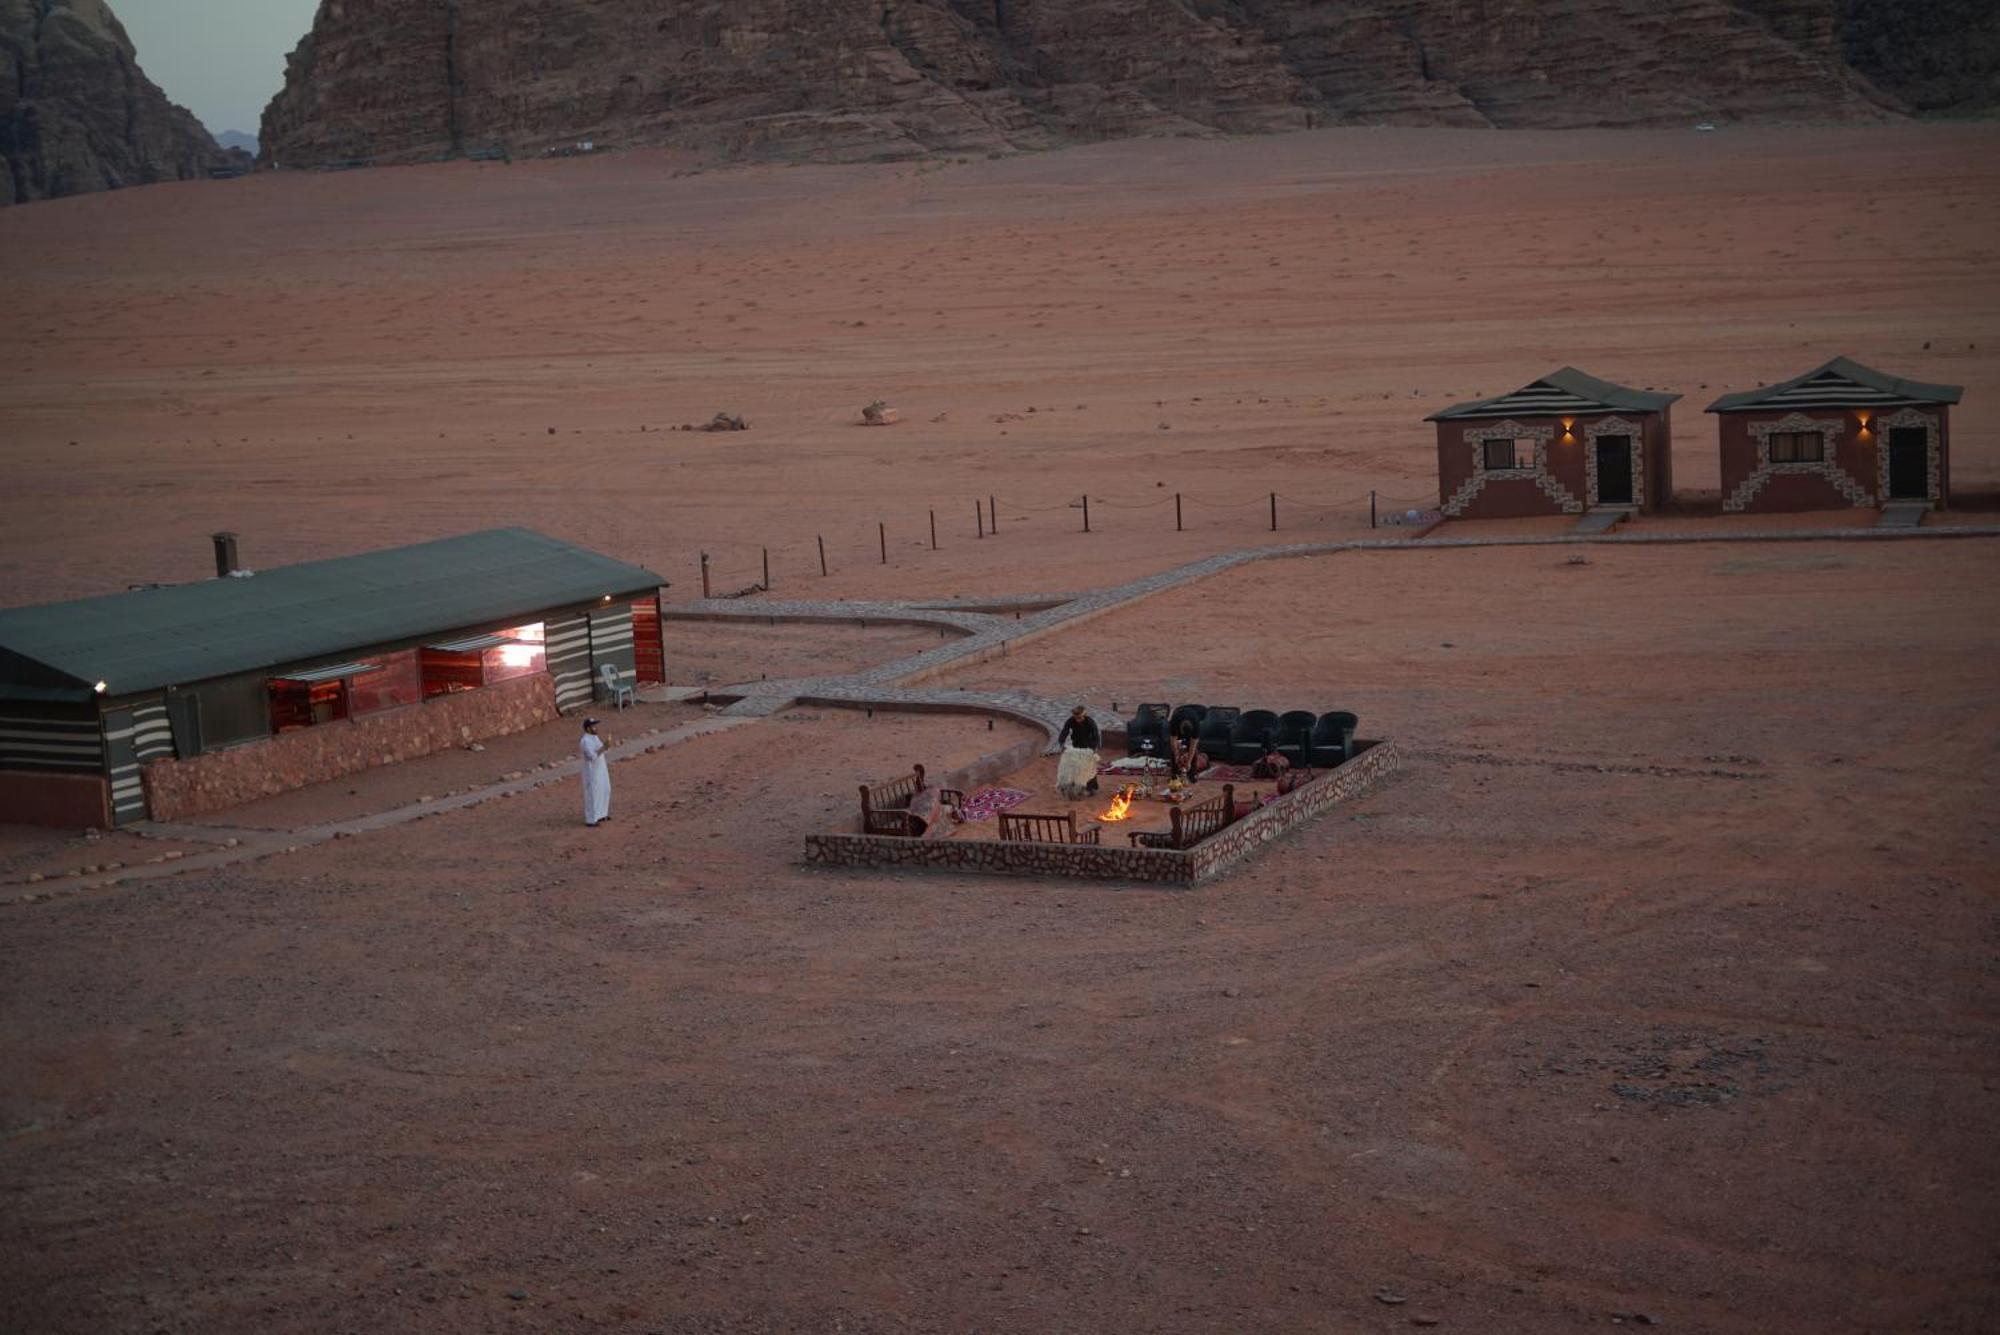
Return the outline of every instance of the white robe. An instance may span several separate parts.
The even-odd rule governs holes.
[[[610,781],[604,741],[594,734],[586,732],[582,736],[579,747],[584,805],[584,817],[586,824],[594,824],[608,818],[610,803]]]

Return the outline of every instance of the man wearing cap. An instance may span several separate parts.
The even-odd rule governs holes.
[[[597,735],[598,719],[587,716],[583,721],[583,732],[579,743],[585,819],[586,827],[594,827],[609,820],[610,782],[604,740]]]

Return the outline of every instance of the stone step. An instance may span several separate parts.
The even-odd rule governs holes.
[[[1924,515],[1930,511],[1928,501],[1894,500],[1884,504],[1876,528],[1913,528],[1921,525]]]

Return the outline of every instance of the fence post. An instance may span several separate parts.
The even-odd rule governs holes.
[[[817,537],[820,565],[823,578],[828,574],[823,535],[816,535]]]
[[[878,521],[878,539],[880,546],[881,564],[887,565],[886,542],[886,528],[885,523]]]
[[[1270,528],[1273,532],[1277,531],[1277,498],[1274,491],[1270,495]]]
[[[1377,527],[1377,508],[1376,493],[1372,488],[1369,494],[1370,504],[1370,527],[1372,531]]]
[[[1082,497],[1083,532],[1088,533],[1091,531],[1090,524],[1089,505],[1087,492]]]
[[[704,551],[700,553],[700,568],[703,598],[707,600],[710,596],[710,578],[708,554]]]
[[[1175,507],[1176,529],[1177,532],[1183,531],[1182,508],[1182,496],[1178,491],[1175,495]]]
[[[930,544],[933,551],[938,550],[936,527],[935,511],[933,507],[929,512],[930,536]]]
[[[984,515],[982,508],[982,502],[975,497],[975,514],[978,537],[983,539],[985,535]]]
[[[771,585],[769,566],[768,547],[762,549],[763,587],[768,591]]]
[[[989,494],[988,503],[988,524],[992,532],[997,536],[997,502],[991,494]]]

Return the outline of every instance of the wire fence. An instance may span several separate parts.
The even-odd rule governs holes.
[[[875,521],[864,528],[844,521],[807,536],[796,531],[774,545],[726,538],[702,544],[697,556],[702,598],[737,598],[785,587],[805,589],[811,581],[860,566],[891,566],[968,542],[1006,541],[1010,536],[1142,531],[1160,534],[1229,531],[1305,534],[1332,526],[1371,528],[1427,526],[1441,519],[1435,494],[1391,498],[1374,489],[1338,498],[1300,497],[1274,491],[1242,496],[1163,491],[1151,497],[1104,495],[1092,491],[1052,502],[1030,503],[988,495]]]

